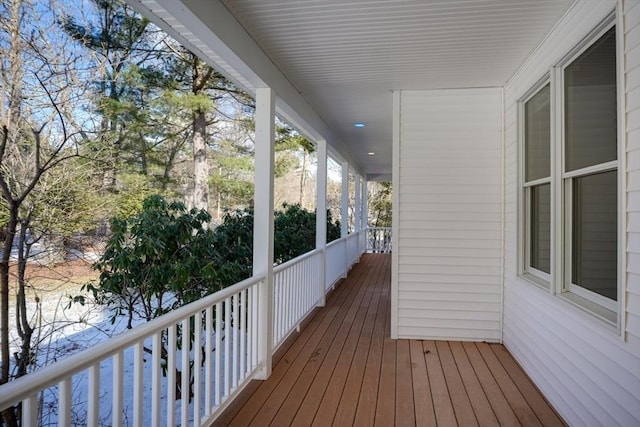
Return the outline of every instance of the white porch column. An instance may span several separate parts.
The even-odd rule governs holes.
[[[327,142],[321,139],[317,144],[317,182],[316,219],[316,249],[321,249],[321,259],[318,273],[320,285],[319,293],[320,297],[316,305],[320,307],[325,306],[326,258],[327,226],[326,194],[327,192]]]
[[[362,201],[361,222],[362,228],[364,235],[361,240],[362,244],[360,251],[363,253],[367,251],[368,233],[367,229],[368,227],[368,182],[363,177],[362,182]]]
[[[348,162],[342,162],[341,166],[342,172],[342,180],[341,187],[342,185],[341,198],[341,238],[347,237],[348,233],[348,212],[349,190],[349,166]]]
[[[253,250],[253,275],[265,275],[265,280],[259,290],[258,303],[258,359],[261,366],[256,379],[267,379],[270,375],[272,367],[273,329],[273,269],[274,247],[273,178],[274,150],[275,118],[275,92],[270,88],[260,88],[256,90],[255,141],[254,231]]]
[[[361,191],[361,178],[359,175],[355,175],[354,184],[355,189],[354,202],[354,216],[355,232],[358,233],[362,229],[361,222],[361,210],[362,206]]]
[[[342,162],[342,181],[341,185],[342,189],[341,212],[341,238],[345,238],[344,245],[344,253],[343,278],[347,277],[347,275],[349,268],[349,249],[347,237],[348,237],[348,212],[349,190],[349,166],[348,162]]]
[[[362,183],[363,187],[362,198],[362,220],[361,218],[363,230],[364,228],[365,230],[368,226],[368,181],[363,178]]]

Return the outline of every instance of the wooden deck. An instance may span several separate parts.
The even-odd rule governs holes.
[[[326,307],[316,312],[298,335],[285,344],[286,349],[280,351],[271,377],[266,381],[254,381],[217,421],[215,425],[254,426],[352,426],[466,426],[548,426],[565,425],[504,347],[498,344],[390,339],[389,326],[390,254],[366,254],[340,284],[327,301]]]

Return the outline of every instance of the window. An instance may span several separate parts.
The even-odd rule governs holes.
[[[618,295],[618,143],[616,39],[615,26],[610,24],[604,28],[569,60],[551,71],[551,77],[533,89],[521,102],[522,164],[523,272],[526,277],[613,322],[616,318]]]
[[[551,154],[551,131],[550,84],[548,83],[524,102],[524,149],[525,153],[524,174],[525,203],[526,217],[525,223],[526,231],[526,259],[525,272],[541,279],[540,284],[549,284],[551,257],[551,236],[550,232],[551,218],[551,166],[550,162]]]
[[[581,55],[563,69],[564,131],[564,180],[566,229],[569,234],[566,244],[567,276],[563,290],[572,292],[614,310],[617,299],[617,225],[618,221],[617,202],[617,103],[615,26],[607,31]]]

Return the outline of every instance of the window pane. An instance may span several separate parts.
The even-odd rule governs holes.
[[[573,179],[572,269],[572,283],[614,300],[617,300],[617,171],[612,171]]]
[[[565,150],[566,172],[617,159],[617,112],[615,28],[612,28],[571,64],[565,70],[565,121],[566,143]]]
[[[550,85],[546,85],[528,101],[525,104],[525,180],[529,181],[550,176]]]
[[[530,234],[531,238],[530,247],[530,263],[531,267],[550,274],[550,255],[551,241],[550,237],[551,227],[551,209],[550,184],[538,185],[540,186],[531,187],[530,191],[531,197],[530,216],[531,214]]]

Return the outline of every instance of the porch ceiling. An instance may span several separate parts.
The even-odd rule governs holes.
[[[568,8],[573,0],[249,0],[214,0],[204,3],[198,0],[182,0],[187,8],[200,7],[217,8],[212,4],[221,2],[294,89],[312,108],[330,131],[335,141],[328,138],[330,144],[348,150],[347,157],[353,160],[362,172],[371,176],[390,174],[392,162],[392,90],[402,90],[503,86]],[[217,28],[206,21],[211,17],[195,13],[215,33]],[[352,125],[361,121],[367,126],[359,129]],[[156,1],[140,0],[145,4]],[[252,70],[260,75],[262,70]]]

